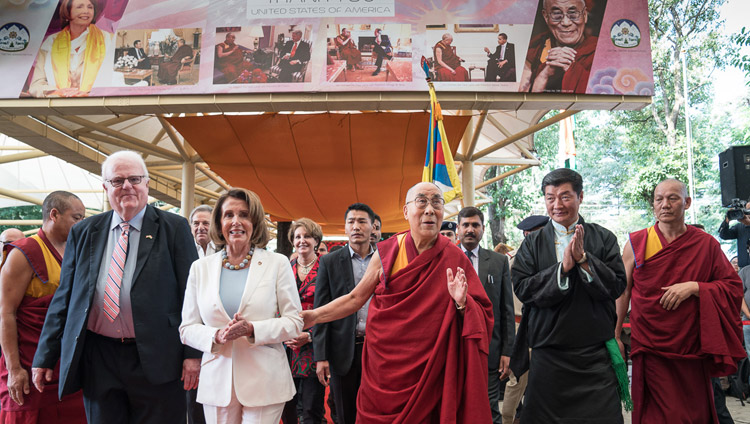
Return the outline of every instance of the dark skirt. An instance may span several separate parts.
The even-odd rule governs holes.
[[[534,348],[531,354],[529,376],[521,422],[525,424],[614,424],[623,423],[622,411],[618,393],[616,376],[608,353],[603,343],[581,348],[567,348],[563,350],[554,348]]]

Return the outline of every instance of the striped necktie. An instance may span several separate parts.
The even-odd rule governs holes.
[[[129,231],[129,225],[126,221],[120,224],[122,231],[113,252],[107,278],[104,294],[104,301],[103,310],[110,322],[114,322],[120,311],[119,301],[120,297],[120,291],[127,254]]]

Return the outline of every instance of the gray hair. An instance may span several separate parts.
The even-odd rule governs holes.
[[[291,33],[294,34],[299,34],[301,37],[303,34],[304,33],[300,30],[295,30]]]
[[[442,194],[442,191],[438,185],[432,182],[419,182],[411,187],[407,192],[405,199],[405,203],[410,201],[410,198],[412,198],[412,195],[416,195],[415,192],[418,186],[422,184],[429,184],[435,187],[438,191],[438,192]]]
[[[107,157],[107,158],[102,164],[102,178],[105,182],[108,178],[108,173],[116,162],[134,162],[140,165],[143,170],[143,174],[146,179],[149,179],[148,171],[146,164],[141,155],[133,151],[127,150],[123,150],[114,153]]]
[[[195,213],[200,212],[208,212],[210,215],[213,211],[213,209],[211,206],[207,205],[200,205],[193,209],[189,216],[189,222],[192,223],[192,219]]]
[[[453,36],[450,33],[446,33],[442,35],[441,40],[446,40],[444,39],[451,38],[452,40]]]

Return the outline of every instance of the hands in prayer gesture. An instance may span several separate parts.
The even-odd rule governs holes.
[[[447,283],[448,291],[450,295],[456,303],[457,308],[461,309],[465,308],[468,289],[468,284],[464,270],[460,267],[458,267],[454,276],[453,270],[449,268],[447,270]]]
[[[214,337],[214,341],[219,344],[223,344],[241,337],[254,337],[254,329],[252,324],[244,319],[239,313],[236,313],[231,321],[222,329],[218,330]]]
[[[575,226],[575,233],[570,243],[565,249],[563,259],[563,272],[567,273],[582,259],[584,252],[584,228],[581,224]]]

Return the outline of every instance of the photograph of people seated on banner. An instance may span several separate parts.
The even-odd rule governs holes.
[[[585,93],[594,57],[607,0],[539,0],[534,26],[525,61],[519,91],[524,92],[540,92]]]
[[[202,32],[202,28],[177,28],[175,29],[133,29],[121,30],[117,32],[112,82],[112,87],[145,86],[174,85],[196,85],[199,79],[200,47]]]
[[[278,25],[274,26],[222,27],[216,28],[213,84],[283,83],[302,83],[311,81],[311,73],[308,67],[311,57],[313,32],[311,25]]]
[[[427,59],[432,80],[440,82],[500,82],[516,84],[521,70],[521,63],[516,59],[525,53],[525,45],[531,33],[531,25],[477,24],[473,23],[455,24],[426,25],[427,50],[432,55]]]
[[[327,43],[326,76],[328,82],[407,82],[412,81],[414,67],[412,65],[412,39],[411,24],[337,24],[328,26]]]
[[[35,61],[21,95],[37,97],[78,97],[87,96],[93,87],[106,87],[111,85],[113,60],[115,52],[114,31],[127,5],[128,0],[61,0],[50,23]]]

